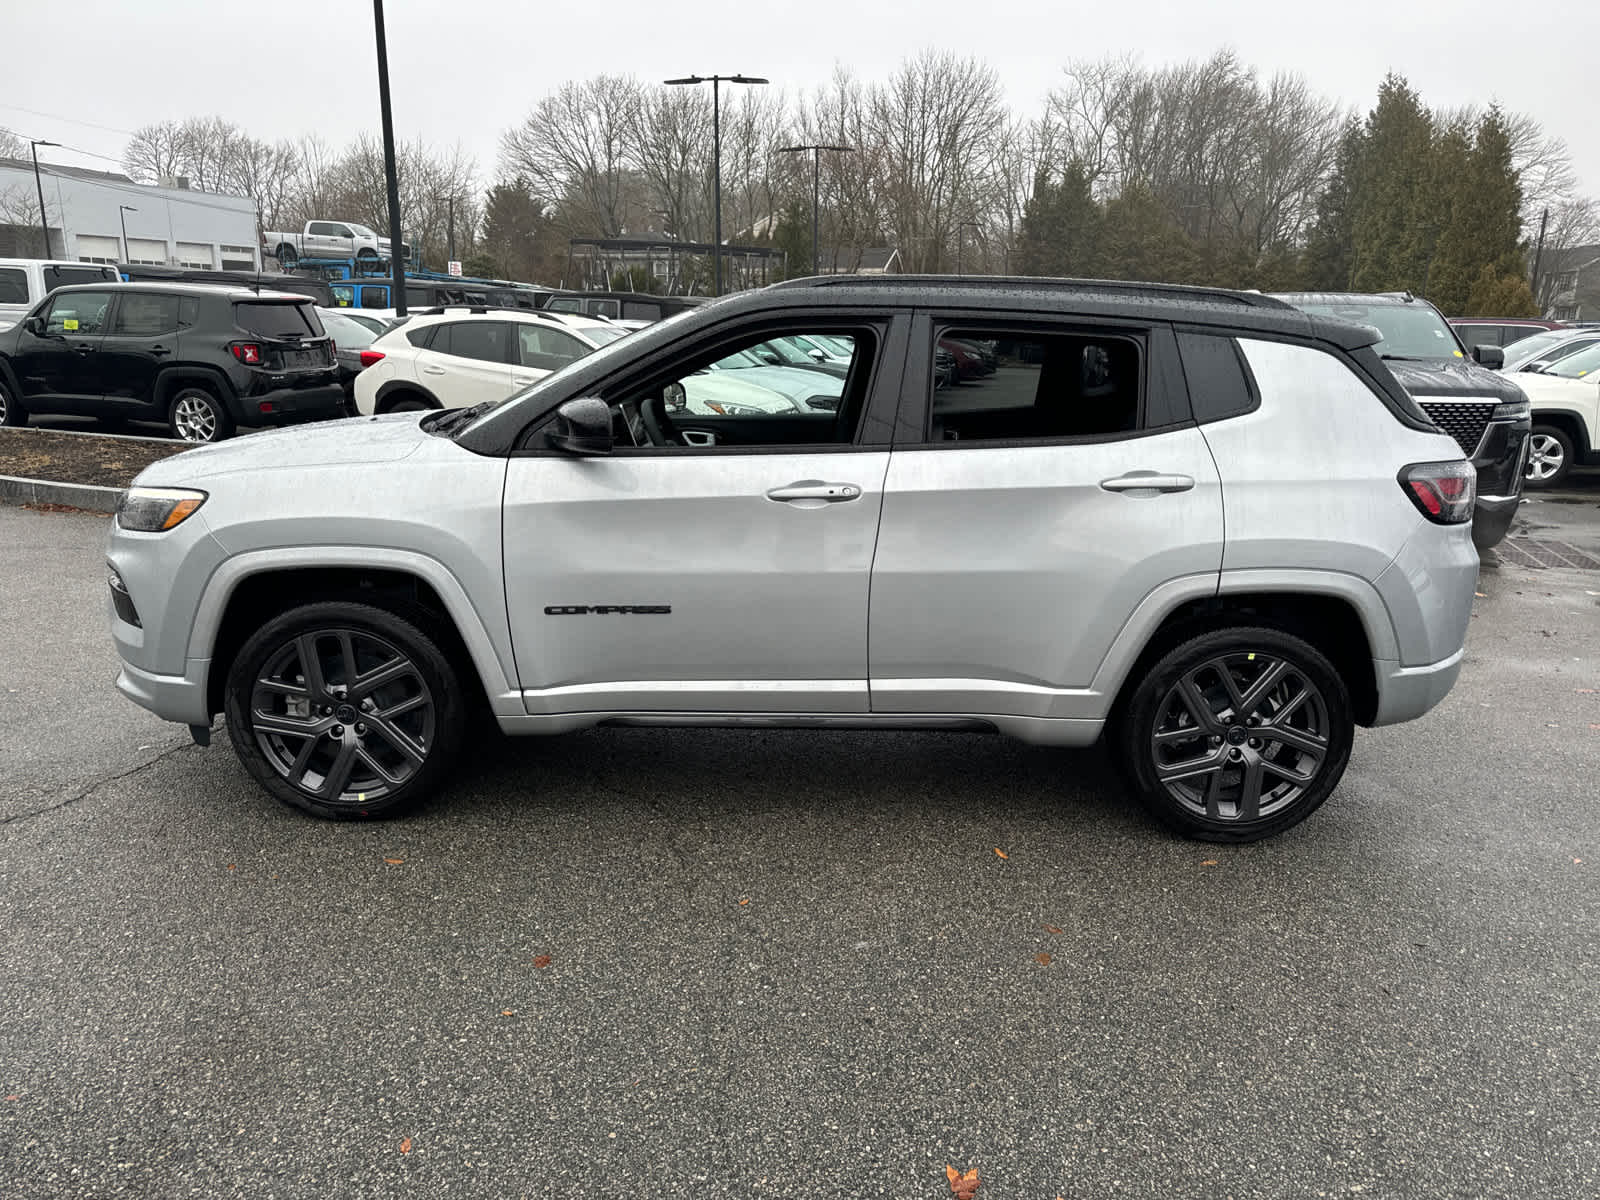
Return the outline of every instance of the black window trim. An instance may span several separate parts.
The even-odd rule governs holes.
[[[1007,309],[917,309],[918,324],[912,335],[894,445],[895,450],[937,451],[1028,448],[1050,446],[1091,445],[1134,440],[1195,426],[1192,418],[1171,420],[1158,425],[1148,425],[1158,340],[1171,336],[1168,322],[1130,323],[1127,319],[1059,314],[1020,313]],[[1135,340],[1140,356],[1139,428],[1131,431],[1036,438],[970,439],[931,442],[928,435],[935,392],[932,365],[938,338],[951,327],[968,327],[978,332],[1001,331],[1056,333],[1103,331]],[[912,379],[913,360],[922,378]]]
[[[743,445],[682,446],[668,448],[614,446],[609,457],[687,459],[704,457],[887,452],[892,448],[893,408],[900,396],[886,397],[885,363],[895,354],[897,340],[903,340],[900,378],[908,364],[910,315],[906,310],[797,309],[765,313],[694,331],[693,335],[652,355],[643,365],[631,364],[595,384],[554,400],[549,407],[530,419],[514,439],[510,458],[580,458],[567,452],[530,444],[554,418],[561,404],[586,394],[602,398],[668,381],[686,359],[693,360],[762,336],[775,336],[801,328],[823,332],[871,331],[875,342],[862,409],[851,441],[747,446]],[[875,436],[870,435],[875,425],[882,426]]]

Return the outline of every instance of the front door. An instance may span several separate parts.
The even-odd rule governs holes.
[[[870,632],[873,713],[944,712],[1060,718],[1098,717],[1106,705],[1090,688],[1119,631],[1147,596],[1171,580],[1200,594],[1217,586],[1224,544],[1220,479],[1200,430],[1192,424],[1170,330],[951,317],[927,322],[918,352],[927,384],[902,446],[897,440],[888,477],[873,580]],[[982,374],[953,383],[932,368],[938,342],[969,346]]]
[[[611,406],[616,447],[609,455],[580,457],[548,448],[545,429],[531,432],[528,454],[511,458],[506,481],[503,536],[507,601],[521,685],[529,713],[866,713],[868,580],[888,463],[888,421],[863,417],[893,405],[905,330],[886,353],[891,322],[842,330],[858,349],[839,411],[802,409],[770,391],[771,405],[725,405],[722,412],[692,415],[681,404],[685,379],[741,347],[728,333],[638,376],[593,389]]]
[[[100,394],[100,349],[112,297],[110,291],[71,291],[55,294],[42,313],[44,321],[42,332],[21,331],[13,362],[25,406],[40,412],[81,412]]]

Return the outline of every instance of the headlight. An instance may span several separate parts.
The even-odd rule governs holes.
[[[1516,419],[1529,416],[1531,412],[1529,401],[1525,400],[1502,402],[1496,405],[1491,415],[1491,419],[1503,419],[1507,418]]]
[[[207,493],[198,490],[167,488],[134,487],[129,489],[117,508],[116,523],[125,530],[144,532],[156,532],[170,530],[180,524],[195,512],[206,501]]]

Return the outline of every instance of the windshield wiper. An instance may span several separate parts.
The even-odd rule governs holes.
[[[447,434],[456,429],[461,428],[499,402],[487,401],[467,408],[450,411],[437,418],[429,428],[429,432],[435,434]]]

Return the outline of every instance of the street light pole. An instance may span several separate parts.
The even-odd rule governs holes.
[[[121,225],[122,237],[123,260],[125,264],[130,262],[124,212],[139,210],[135,207],[126,205],[119,205],[119,221]]]
[[[976,229],[982,229],[978,222],[967,221],[958,223],[958,233],[956,271],[958,277],[963,274],[962,265],[963,230],[969,226]]]
[[[46,140],[30,140],[30,147],[39,203],[41,227],[44,240],[44,258],[49,259],[51,255],[51,250],[47,218],[37,155],[37,146],[59,147],[58,143]]]
[[[825,150],[839,152],[853,152],[853,147],[841,145],[821,144],[810,144],[779,148],[780,153],[797,153],[812,152],[813,159],[813,275],[820,275],[819,209],[820,189],[820,152]]]
[[[716,75],[704,77],[693,75],[664,81],[665,85],[696,85],[706,82],[713,83],[714,175],[714,239],[713,243],[714,295],[722,295],[720,184],[720,82],[727,82],[748,85],[764,85],[771,82],[765,78],[740,75]]]
[[[404,275],[404,256],[402,252],[401,225],[388,71],[383,0],[373,0],[380,101],[391,247],[390,251],[392,292],[391,301],[397,316],[407,316]]]

